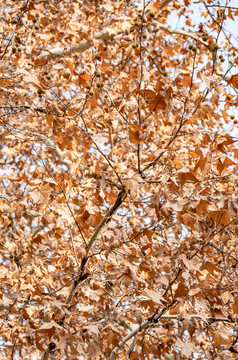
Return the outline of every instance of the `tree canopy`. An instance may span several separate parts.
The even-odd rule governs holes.
[[[1,17],[0,78],[0,154],[1,172],[0,196],[1,246],[0,279],[0,359],[80,359],[84,360],[115,359],[166,359],[237,359],[238,349],[237,321],[238,309],[238,241],[237,163],[238,159],[236,114],[238,81],[237,31],[238,11],[236,1],[222,0],[174,0],[140,1],[120,0],[29,0],[3,1],[0,6]]]

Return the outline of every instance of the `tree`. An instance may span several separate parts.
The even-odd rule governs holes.
[[[236,74],[237,42],[231,26],[237,18],[238,8],[229,1],[201,0],[192,5],[190,0],[145,2],[125,1],[73,1],[19,0],[2,2],[0,103],[1,127],[1,304],[1,359],[193,359],[236,359],[238,354],[237,335],[238,297],[237,282],[237,238],[238,232],[236,118],[238,79]],[[171,26],[171,16],[181,18],[182,26]],[[197,12],[202,16],[202,23],[195,25]]]

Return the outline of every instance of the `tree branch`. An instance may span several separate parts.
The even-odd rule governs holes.
[[[181,319],[181,314],[171,315],[162,315],[158,314],[152,318],[152,317],[145,321],[140,325],[139,325],[132,331],[119,342],[118,346],[114,348],[109,358],[109,360],[113,360],[115,359],[118,352],[131,338],[136,336],[139,332],[147,328],[151,325],[158,322],[159,320],[172,319],[183,321],[182,317]],[[214,322],[232,322],[235,320],[228,318],[219,318],[205,317],[198,315],[190,315],[190,318],[199,320],[204,321],[210,324]],[[164,311],[164,312],[168,311],[167,307]]]
[[[90,48],[93,44],[93,40],[102,40],[106,41],[123,32],[119,31],[117,32],[112,29],[107,28],[95,34],[92,38],[88,40],[84,40],[77,44],[70,44],[66,47],[54,48],[50,50],[45,50],[38,56],[37,60],[45,60],[51,58],[57,57],[61,57],[66,55],[70,56],[75,52],[82,53]],[[150,22],[159,29],[165,30],[171,34],[176,34],[181,35],[192,38],[199,42],[206,47],[212,52],[214,52],[213,47],[206,42],[201,39],[196,33],[189,32],[182,30],[174,29],[167,25],[158,22],[154,20],[154,21]],[[165,7],[170,1],[166,0],[161,4],[161,8]]]
[[[81,53],[89,49],[93,44],[93,40],[102,40],[106,41],[118,34],[112,32],[110,29],[104,29],[104,30],[95,34],[95,36],[88,40],[84,40],[77,44],[71,44],[65,47],[55,48],[51,50],[47,50],[42,52],[38,57],[37,59],[40,60],[45,60],[50,58],[59,57],[67,55],[70,55],[75,52]]]
[[[84,280],[90,275],[89,273],[85,273],[85,267],[87,263],[88,259],[88,256],[89,252],[97,238],[98,235],[103,226],[111,220],[111,217],[123,202],[125,199],[127,195],[126,191],[124,187],[123,186],[121,190],[119,193],[115,202],[112,207],[108,210],[104,217],[96,229],[86,247],[86,252],[84,256],[81,261],[75,280],[72,286],[69,294],[65,302],[65,303],[69,305],[72,299],[79,284]],[[48,360],[51,353],[54,349],[54,343],[51,342],[48,346],[44,353],[42,357],[42,360]],[[65,314],[64,317],[60,320],[58,320],[58,323],[62,326],[64,322],[65,318]]]

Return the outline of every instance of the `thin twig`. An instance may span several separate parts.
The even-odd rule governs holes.
[[[76,253],[73,239],[71,229],[70,225],[69,227],[68,225],[70,236],[71,241],[74,254],[75,260],[77,264],[78,267],[79,265]]]

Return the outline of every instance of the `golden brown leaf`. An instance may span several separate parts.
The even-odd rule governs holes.
[[[231,77],[227,82],[228,85],[230,85],[230,84],[237,89],[238,89],[238,74],[234,74],[236,75],[232,75]]]

